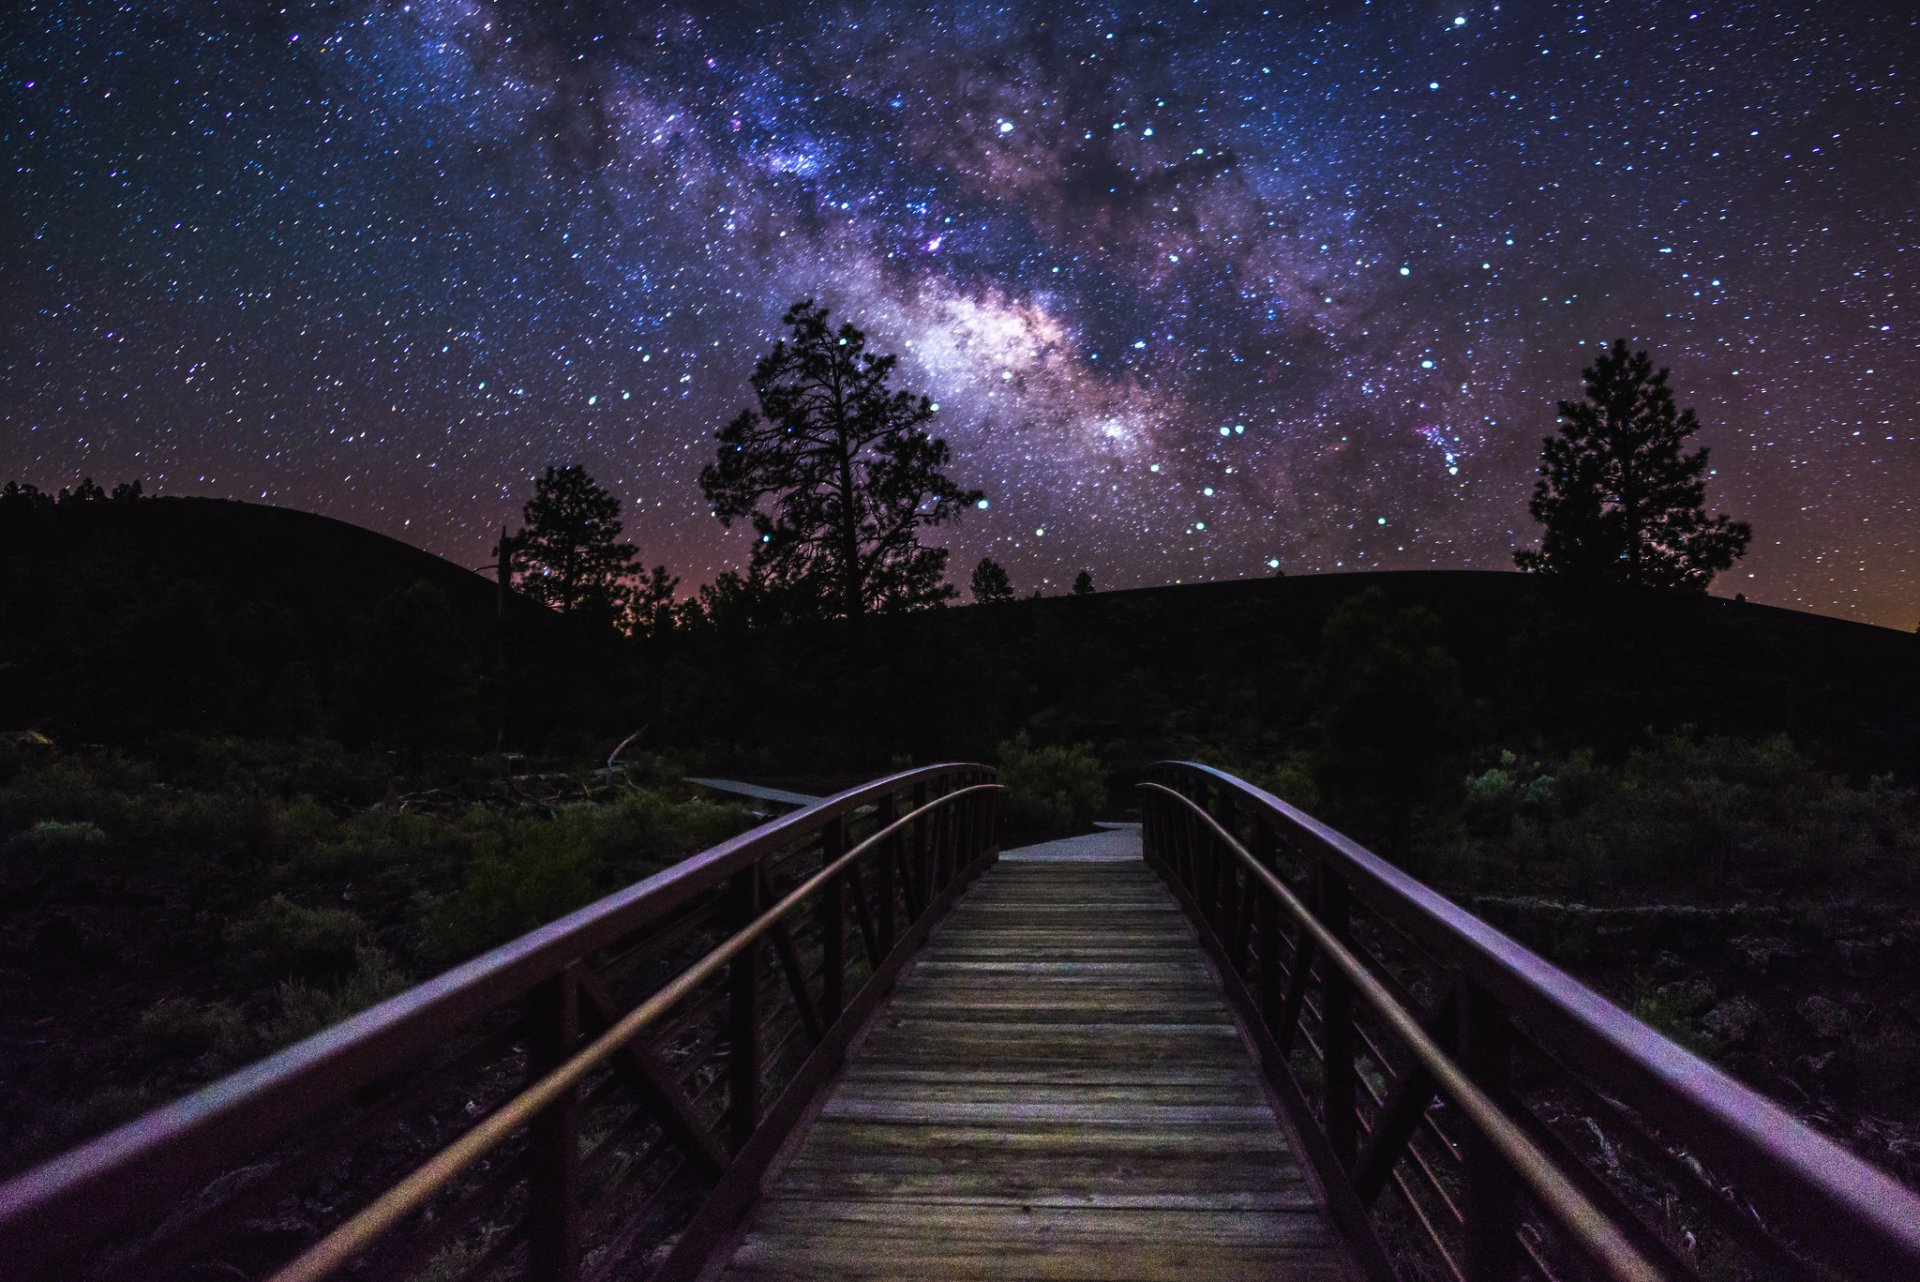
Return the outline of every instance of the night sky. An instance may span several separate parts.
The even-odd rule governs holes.
[[[1503,568],[1536,531],[1525,510],[1542,437],[1599,346],[1619,334],[1654,351],[1714,452],[1708,503],[1754,524],[1752,551],[1715,591],[1911,629],[1920,617],[1920,164],[1920,20],[1912,3],[1355,3],[1101,7],[1043,4],[715,5],[724,16],[616,3],[14,4],[0,20],[0,123],[8,169],[0,204],[0,474],[52,485],[145,477],[154,491],[264,500],[353,520],[475,566],[547,463],[578,461],[623,499],[641,553],[696,583],[744,557],[744,536],[713,521],[695,479],[789,302],[814,296],[902,357],[900,382],[935,398],[959,483],[985,488],[990,504],[947,532],[960,580],[982,554],[1002,560],[1022,593],[1090,568],[1101,588],[1344,569]]]

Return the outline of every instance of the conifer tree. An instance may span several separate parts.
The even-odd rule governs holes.
[[[984,603],[1011,601],[1015,594],[1010,579],[1005,569],[991,558],[983,558],[973,570],[970,583],[971,592],[976,601]]]
[[[1647,352],[1631,353],[1621,338],[1585,372],[1585,400],[1559,402],[1560,435],[1546,439],[1530,512],[1544,527],[1540,548],[1515,550],[1515,563],[1522,569],[1580,581],[1705,590],[1714,574],[1729,567],[1743,554],[1752,535],[1749,524],[1703,510],[1708,450],[1683,453],[1683,445],[1699,426],[1691,409],[1677,412],[1665,367],[1655,372]]]
[[[1090,570],[1083,569],[1076,577],[1071,586],[1071,594],[1076,595],[1091,595],[1095,593],[1095,587]]]
[[[621,540],[620,501],[590,478],[581,466],[549,467],[536,484],[534,497],[522,508],[525,527],[508,539],[519,591],[566,617],[612,626],[624,626],[632,594],[629,580],[635,571],[636,548]]]
[[[675,623],[675,594],[680,581],[678,577],[670,574],[663,565],[657,565],[649,572],[639,577],[633,588],[631,619],[631,630],[634,635],[644,637],[660,637],[673,630]]]
[[[813,601],[820,613],[849,620],[852,648],[858,651],[863,620],[867,613],[939,605],[956,593],[943,579],[949,552],[922,544],[921,533],[952,520],[982,493],[962,490],[943,473],[951,458],[948,445],[925,429],[936,412],[928,398],[887,386],[898,357],[868,353],[864,333],[848,323],[831,329],[827,310],[808,300],[792,306],[782,320],[791,332],[757,363],[752,376],[760,408],[745,410],[718,432],[718,457],[701,472],[700,482],[723,525],[746,517],[757,534],[751,566],[793,599]]]

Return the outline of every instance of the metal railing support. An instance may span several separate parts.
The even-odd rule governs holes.
[[[233,1251],[255,1276],[274,1268],[253,1225],[290,1199],[339,1209],[272,1277],[277,1282],[317,1282],[360,1260],[367,1276],[404,1276],[455,1249],[467,1275],[523,1266],[529,1277],[575,1282],[589,1253],[643,1247],[612,1209],[630,1181],[680,1220],[648,1220],[657,1236],[685,1226],[667,1260],[684,1273],[722,1236],[776,1151],[953,895],[994,857],[990,769],[951,764],[899,773],[784,815],[570,914],[0,1187],[0,1271],[10,1276],[138,1277],[144,1282],[226,1268]],[[912,829],[921,851],[945,861],[941,877],[921,858],[905,922],[889,885],[884,950],[862,874],[895,869]],[[851,896],[870,967],[857,992],[848,992],[846,899]],[[360,1189],[340,1181],[341,1164],[376,1172],[403,1161],[419,1163]],[[711,1183],[704,1204],[665,1194],[668,1180],[689,1192]],[[856,843],[850,826],[877,812],[881,825]],[[595,1145],[582,1154],[583,1111],[591,1106]],[[814,1002],[809,964],[820,958],[822,1001]],[[795,931],[801,916],[822,926],[818,942]],[[788,982],[765,984],[771,954]]]
[[[1697,1278],[1694,1252],[1712,1249],[1671,1226],[1710,1225],[1748,1256],[1759,1278],[1920,1276],[1920,1198],[1376,856],[1273,796],[1207,766],[1162,762],[1141,785],[1147,860],[1169,880],[1220,967],[1268,1070],[1345,1229],[1368,1237],[1369,1211],[1384,1190],[1397,1192],[1446,1272],[1471,1282],[1509,1282],[1520,1275],[1585,1276],[1640,1280]],[[1590,1129],[1603,1119],[1669,1189],[1647,1218],[1581,1154],[1588,1131],[1564,1138],[1554,1128],[1571,1102]],[[1316,1111],[1294,1072],[1303,1066],[1319,1076]],[[1376,1239],[1371,1273],[1392,1272]],[[1528,1066],[1524,1091],[1514,1073],[1519,1062]]]
[[[530,1127],[528,1196],[529,1277],[562,1282],[577,1282],[580,1259],[579,1089],[566,1090],[535,1117]],[[562,1065],[574,1054],[580,1038],[579,963],[574,962],[542,987],[534,997],[528,1080],[530,1085]]]

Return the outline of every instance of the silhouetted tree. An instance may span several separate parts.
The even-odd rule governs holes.
[[[127,482],[123,482],[115,486],[110,496],[113,501],[120,502],[129,502],[141,499],[144,495],[143,482],[137,479]]]
[[[1655,373],[1647,352],[1631,353],[1622,338],[1584,372],[1586,400],[1559,402],[1560,435],[1546,439],[1530,512],[1544,526],[1541,548],[1515,551],[1518,567],[1579,581],[1614,581],[1640,586],[1707,588],[1714,574],[1731,566],[1752,538],[1749,524],[1703,511],[1708,450],[1684,454],[1683,445],[1699,426],[1691,409],[1677,413],[1665,367]]]
[[[657,637],[672,629],[675,621],[675,595],[680,579],[670,574],[662,564],[636,579],[632,590],[631,632],[636,636]]]
[[[636,548],[621,541],[620,500],[595,483],[579,465],[549,468],[536,483],[535,496],[522,508],[525,526],[508,540],[519,591],[568,617],[608,626],[624,625],[631,597],[629,578],[635,571]]]
[[[976,601],[986,603],[1009,601],[1014,598],[1015,593],[1007,572],[1001,565],[989,558],[983,558],[973,570],[970,582],[971,593]]]
[[[1388,843],[1388,852],[1403,862],[1410,857],[1415,813],[1449,804],[1461,789],[1475,717],[1461,687],[1458,665],[1442,639],[1438,617],[1422,607],[1393,608],[1380,590],[1372,587],[1344,602],[1330,617],[1323,632],[1314,683],[1324,740],[1314,758],[1315,778],[1339,821]]]
[[[1095,588],[1090,570],[1083,569],[1076,577],[1071,587],[1071,594],[1076,595],[1089,595],[1094,594]]]
[[[94,482],[91,477],[87,477],[71,490],[63,488],[60,492],[58,502],[62,504],[100,501],[107,498],[106,492]]]
[[[760,411],[746,410],[719,431],[717,460],[701,470],[700,483],[724,525],[748,517],[757,535],[751,564],[772,582],[816,603],[822,613],[848,619],[852,648],[858,650],[866,613],[938,605],[956,594],[943,580],[949,551],[921,544],[921,531],[949,522],[982,493],[962,490],[942,472],[951,459],[948,445],[924,429],[936,413],[929,399],[887,387],[898,357],[867,353],[865,335],[849,323],[830,329],[827,311],[808,300],[791,307],[781,322],[791,330],[752,371]]]
[[[0,490],[0,512],[20,514],[45,510],[54,505],[55,499],[30,483],[8,481]]]
[[[776,626],[792,622],[793,613],[789,590],[771,582],[757,568],[750,568],[746,575],[730,569],[718,575],[712,583],[701,585],[695,597],[679,606],[678,621],[682,626],[711,628],[732,631]]]

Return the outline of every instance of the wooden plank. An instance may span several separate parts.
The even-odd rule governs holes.
[[[960,903],[874,1020],[864,1043],[715,1275],[730,1279],[1052,1279],[1118,1282],[1351,1277],[1345,1256],[1270,1105],[1211,974],[1176,904],[1142,863],[1115,852],[1137,849],[1138,831],[1103,833],[1095,859],[1073,858],[1073,843],[1054,843],[1043,860],[998,863]]]

